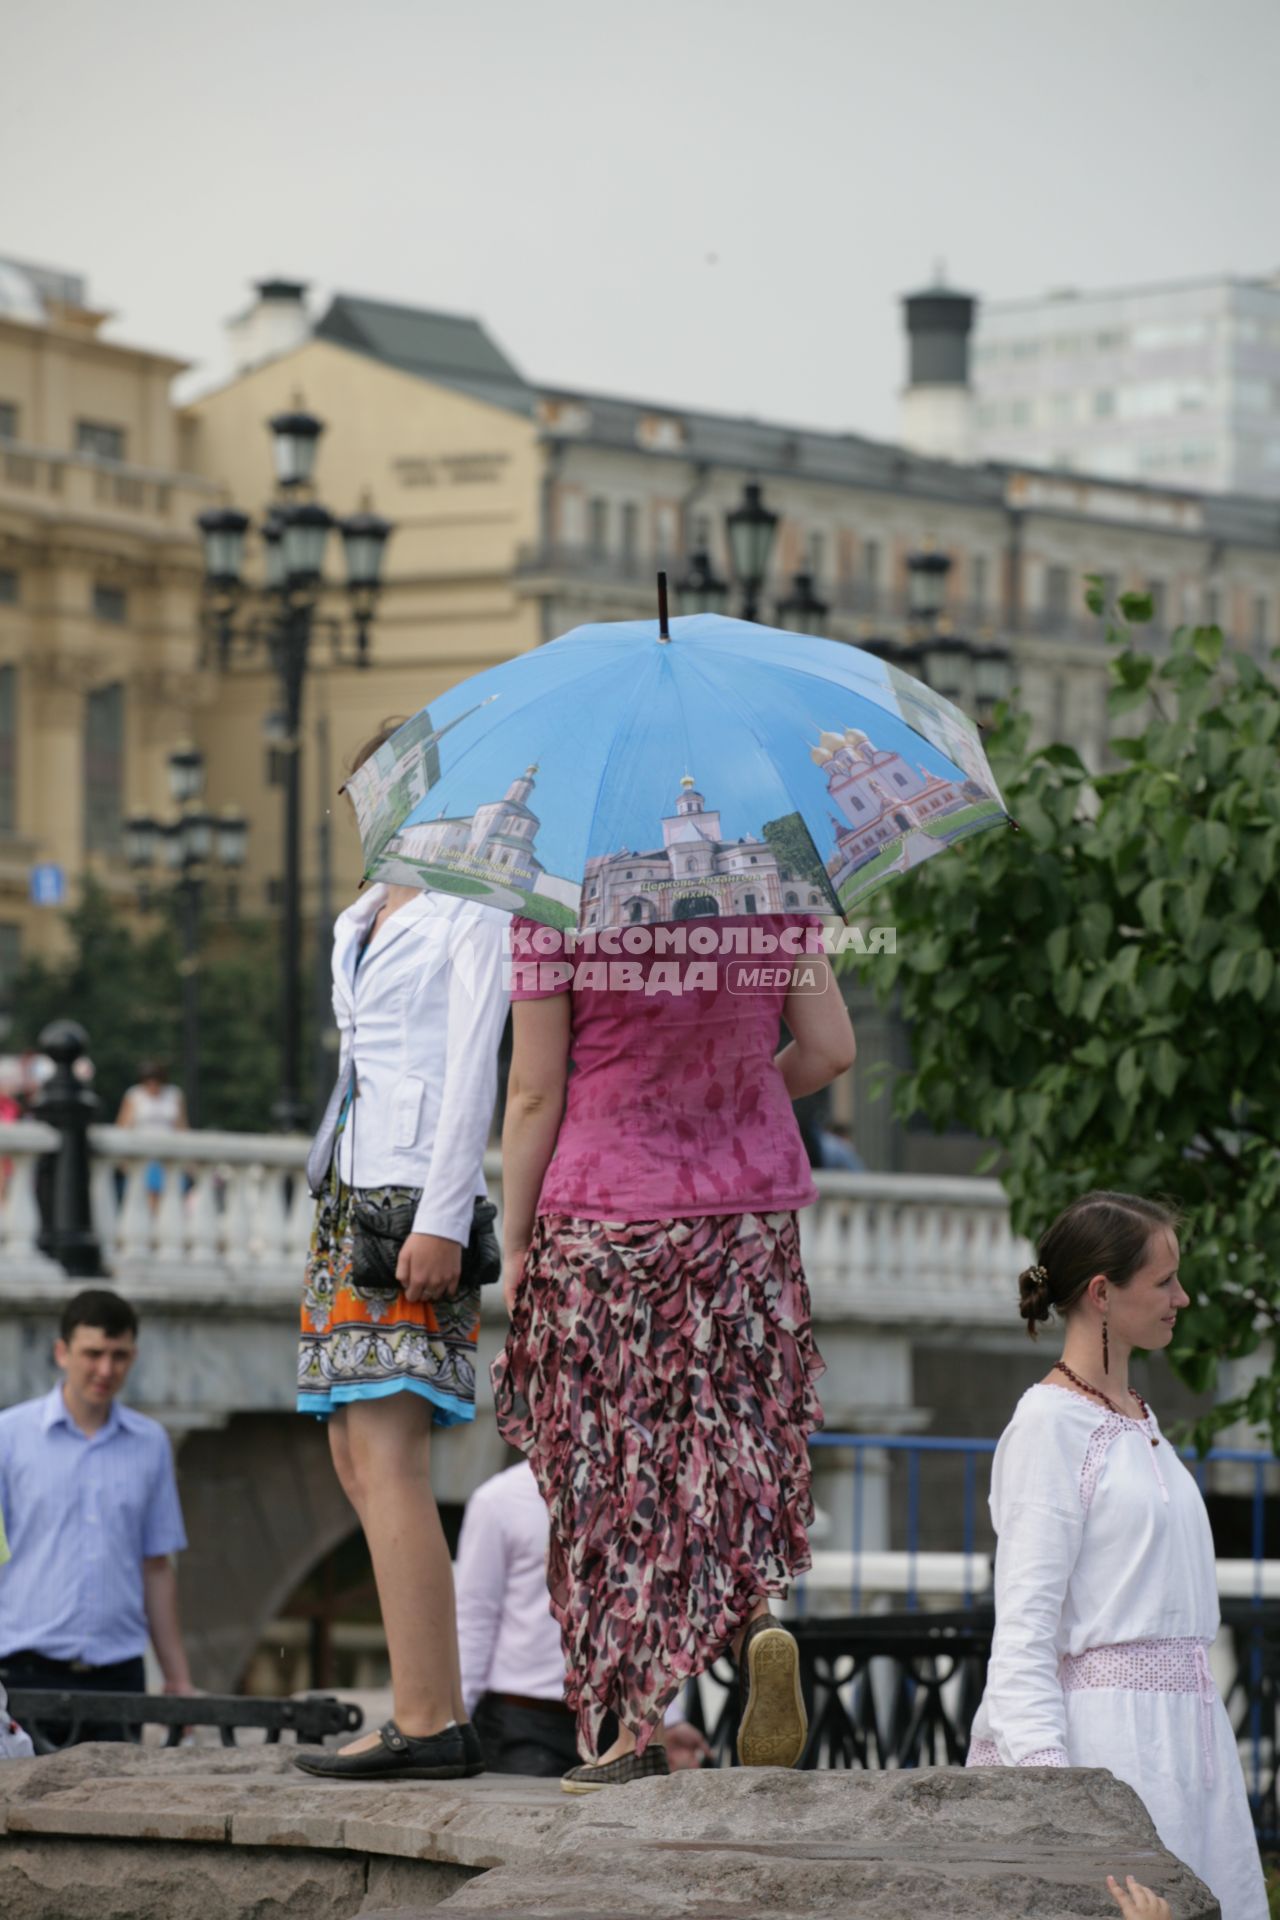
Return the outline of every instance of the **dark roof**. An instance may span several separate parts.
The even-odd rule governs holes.
[[[540,402],[575,402],[586,414],[585,425],[544,426],[545,437],[753,472],[973,505],[1002,507],[1010,475],[1036,471],[1021,463],[998,461],[963,463],[922,456],[900,445],[846,432],[833,432],[564,387],[531,385],[478,321],[470,317],[339,294],[314,329],[314,336],[367,354],[387,364],[506,409],[533,417]],[[1200,537],[1261,546],[1280,545],[1280,504],[1270,499],[1172,488],[1044,468],[1044,478],[1153,498],[1195,499],[1201,513]],[[656,418],[678,424],[679,445],[646,444],[642,424]]]
[[[550,437],[639,451],[747,470],[766,478],[770,474],[969,502],[999,504],[1003,498],[1003,476],[995,467],[951,462],[915,454],[901,446],[855,434],[768,423],[753,417],[711,413],[680,406],[649,403],[561,387],[539,389],[543,400],[578,403],[589,415],[585,430],[548,428]],[[679,447],[645,449],[639,433],[642,421],[655,418],[677,421],[683,435]]]
[[[534,412],[534,395],[521,373],[474,318],[347,295],[338,294],[314,329],[314,337],[361,351],[385,363],[497,405],[526,414]]]

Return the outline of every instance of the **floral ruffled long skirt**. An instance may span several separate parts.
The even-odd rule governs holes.
[[[550,1514],[549,1586],[567,1657],[567,1700],[578,1716],[579,1740],[593,1754],[608,1709],[634,1732],[641,1752],[677,1689],[722,1652],[761,1596],[781,1594],[811,1563],[806,1529],[813,1520],[807,1440],[822,1418],[815,1383],[824,1369],[814,1343],[795,1214],[774,1212],[613,1224],[546,1214],[536,1224],[506,1346],[492,1370],[499,1430],[530,1459]]]

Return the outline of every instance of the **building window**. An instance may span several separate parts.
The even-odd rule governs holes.
[[[1093,414],[1095,418],[1108,418],[1115,414],[1115,393],[1110,390],[1096,390],[1093,396]]]
[[[76,453],[100,460],[114,462],[124,462],[126,446],[126,432],[122,427],[81,419],[76,422],[75,437]]]
[[[691,551],[710,553],[712,537],[710,517],[705,514],[692,517],[690,531]]]
[[[672,555],[676,552],[678,544],[678,511],[670,504],[658,504],[654,512],[654,524],[655,546],[657,554],[660,558]]]
[[[20,598],[20,575],[14,570],[0,567],[0,605],[18,605]]]
[[[12,833],[16,826],[16,815],[17,669],[12,665],[0,666],[0,832]]]
[[[988,581],[988,562],[986,556],[973,556],[971,560],[972,604],[979,612],[987,606]]]
[[[1146,586],[1152,605],[1152,625],[1158,629],[1165,625],[1166,604],[1166,586],[1163,581],[1150,580]]]
[[[810,532],[808,543],[808,568],[813,580],[820,584],[826,576],[826,562],[827,546],[825,533],[818,531]]]
[[[793,891],[789,891],[785,894],[784,903],[784,907],[789,908],[797,908],[799,905],[799,896]]]
[[[19,410],[16,404],[8,401],[0,401],[0,442],[16,442],[19,438]]]
[[[1211,626],[1221,626],[1221,591],[1213,586],[1205,589],[1204,598],[1204,624]]]
[[[879,590],[881,573],[881,551],[880,542],[873,540],[867,540],[862,543],[861,558],[861,570],[863,583],[870,592],[874,593]]]
[[[86,852],[116,855],[122,850],[124,771],[124,688],[119,682],[91,691],[86,698],[84,744],[84,844]]]
[[[1266,596],[1258,596],[1254,601],[1253,639],[1256,646],[1266,648],[1270,638],[1269,602]]]
[[[606,552],[608,541],[608,502],[601,498],[593,498],[589,504],[589,529],[588,536],[590,549],[593,555],[600,556]]]
[[[621,516],[621,548],[623,559],[629,562],[635,559],[638,546],[639,510],[635,502],[627,502],[622,505]]]
[[[1061,622],[1068,618],[1070,601],[1070,570],[1063,565],[1052,565],[1046,568],[1045,581],[1045,611],[1050,621]]]
[[[113,624],[124,624],[127,620],[127,596],[124,589],[95,582],[92,595],[93,616],[97,620]]]
[[[757,910],[757,896],[753,893],[746,893],[744,900],[744,912],[748,914],[754,914]]]
[[[1010,414],[1010,425],[1014,427],[1025,427],[1031,425],[1032,415],[1032,406],[1030,401],[1026,399],[1016,399],[1011,403]]]

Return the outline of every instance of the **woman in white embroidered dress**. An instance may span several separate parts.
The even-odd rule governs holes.
[[[1168,1346],[1179,1309],[1190,1302],[1179,1284],[1175,1220],[1163,1207],[1133,1196],[1095,1191],[1071,1203],[1039,1243],[1037,1263],[1020,1276],[1021,1311],[1032,1337],[1053,1308],[1066,1320],[1063,1360],[1023,1395],[995,1453],[990,1504],[997,1533],[995,1635],[985,1695],[973,1725],[968,1765],[1105,1767],[1140,1794],[1164,1844],[1211,1888],[1226,1920],[1267,1920],[1268,1908],[1237,1746],[1206,1657],[1219,1627],[1214,1549],[1205,1507],[1195,1480],[1162,1436],[1154,1415],[1128,1383],[1130,1355]]]

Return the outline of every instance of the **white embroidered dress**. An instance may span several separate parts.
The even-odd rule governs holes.
[[[1024,1393],[994,1455],[990,1504],[998,1541],[995,1582],[996,1626],[986,1690],[972,1729],[969,1765],[1102,1767],[1134,1788],[1146,1805],[1163,1843],[1212,1889],[1225,1920],[1267,1920],[1268,1908],[1238,1750],[1206,1656],[1220,1626],[1213,1544],[1205,1507],[1194,1478],[1159,1432],[1155,1419],[1127,1419],[1071,1390],[1041,1383]]]

